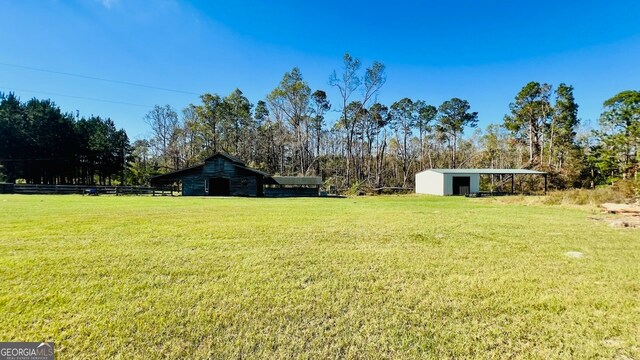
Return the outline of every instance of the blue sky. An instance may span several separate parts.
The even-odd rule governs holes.
[[[134,139],[143,137],[147,131],[143,118],[153,104],[169,104],[179,110],[188,104],[198,102],[198,94],[209,92],[226,95],[237,87],[255,104],[277,85],[284,72],[297,65],[313,90],[324,89],[338,110],[338,93],[327,84],[330,73],[341,66],[342,55],[347,51],[367,65],[376,59],[386,64],[388,80],[377,99],[388,105],[404,97],[424,100],[436,106],[453,97],[466,98],[479,116],[481,127],[501,121],[516,93],[529,81],[549,82],[554,85],[564,82],[574,86],[582,120],[596,124],[603,101],[621,91],[640,88],[640,38],[640,1],[539,1],[531,2],[487,0],[374,2],[370,1],[245,1],[109,0],[0,0],[0,91],[13,91],[24,100],[34,97],[53,99],[63,110],[110,117]],[[23,67],[78,74],[188,92],[172,92],[27,69]]]

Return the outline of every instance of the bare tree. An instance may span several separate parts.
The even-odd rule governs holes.
[[[176,111],[169,105],[162,106],[156,105],[150,112],[146,114],[144,118],[146,123],[150,126],[153,133],[151,143],[156,155],[162,159],[160,166],[174,171],[179,165],[176,160],[178,133],[180,126],[179,119]]]
[[[361,78],[358,74],[361,64],[360,60],[352,57],[347,52],[343,58],[343,72],[340,76],[334,71],[330,77],[329,84],[339,90],[342,101],[342,115],[341,120],[346,131],[346,148],[347,152],[346,165],[346,175],[347,183],[351,184],[351,164],[355,165],[354,152],[354,144],[355,132],[358,122],[362,120],[361,115],[365,114],[369,102],[373,100],[386,81],[385,67],[382,63],[375,61],[370,67],[365,70],[365,74]],[[353,94],[357,89],[362,89],[362,99],[358,101],[360,108],[350,111],[356,116],[348,117],[349,107],[354,102],[349,102]]]
[[[312,95],[312,111],[313,115],[311,127],[315,134],[315,160],[317,172],[317,175],[322,175],[320,157],[321,141],[322,131],[324,124],[324,114],[331,109],[331,103],[327,100],[327,96],[325,92],[321,90],[317,90]]]

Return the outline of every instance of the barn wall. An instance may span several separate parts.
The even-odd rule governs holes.
[[[472,173],[465,174],[461,173],[455,174],[444,174],[444,195],[453,195],[453,177],[470,177],[470,193],[479,192],[480,175]]]
[[[200,175],[193,175],[187,176],[182,178],[182,196],[206,196],[205,187],[205,179]]]
[[[319,186],[310,187],[302,187],[264,188],[264,177],[269,176],[256,170],[251,169],[230,160],[224,156],[214,156],[207,160],[204,164],[180,171],[175,174],[164,175],[162,181],[175,180],[180,180],[182,184],[182,194],[185,196],[206,196],[210,193],[222,193],[220,192],[214,192],[208,188],[212,185],[209,179],[216,178],[229,179],[229,190],[228,194],[231,196],[260,196],[283,197],[294,197],[301,196],[310,197],[319,196]]]
[[[416,193],[421,194],[444,195],[443,174],[433,171],[422,171],[424,172],[417,173],[415,177],[415,189]]]
[[[259,196],[260,192],[261,182],[256,174],[237,167],[230,161],[222,157],[218,157],[204,164],[200,173],[182,177],[183,196],[207,196],[206,187],[206,182],[211,178],[220,177],[230,179],[230,196]]]
[[[291,188],[264,188],[264,195],[267,197],[315,197],[319,196],[319,188],[312,188],[295,187]]]
[[[230,195],[235,196],[258,196],[257,189],[257,181],[255,176],[235,176],[230,178]]]

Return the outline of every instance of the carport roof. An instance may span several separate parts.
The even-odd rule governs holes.
[[[532,174],[537,174],[539,175],[546,174],[546,172],[524,169],[464,169],[429,169],[422,172],[430,171],[445,174],[515,174],[519,175]]]

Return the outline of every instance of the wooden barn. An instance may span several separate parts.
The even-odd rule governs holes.
[[[178,183],[181,187],[183,196],[247,196],[256,197],[267,196],[272,197],[295,196],[318,196],[322,180],[318,177],[277,177],[261,171],[247,167],[245,163],[237,158],[223,152],[219,152],[207,158],[203,164],[153,177],[151,181],[152,186],[157,186]]]
[[[203,164],[153,177],[151,182],[154,186],[177,183],[181,183],[182,195],[189,196],[264,196],[264,179],[270,177],[269,174],[247,167],[244,162],[226,153],[219,152],[207,158]]]

